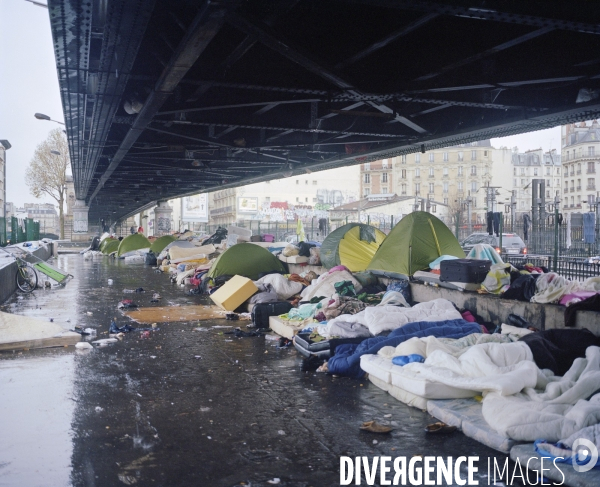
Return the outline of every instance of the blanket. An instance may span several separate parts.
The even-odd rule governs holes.
[[[270,285],[277,294],[278,298],[283,301],[301,292],[303,287],[301,283],[288,280],[287,278],[280,274],[269,274],[255,281],[255,285],[260,289],[262,285]]]
[[[586,358],[577,358],[567,373],[562,377],[548,375],[545,387],[527,388],[520,393],[507,397],[503,397],[496,393],[488,394],[483,401],[482,412],[485,420],[499,433],[519,441],[534,441],[542,438],[549,442],[555,442],[563,438],[568,438],[582,428],[600,423],[600,402],[597,395],[588,400],[596,391],[600,390],[600,347],[593,346],[586,349]]]
[[[348,270],[343,269],[336,271],[332,269],[329,273],[323,274],[318,278],[316,283],[304,289],[301,294],[304,300],[307,301],[316,296],[321,296],[330,297],[337,292],[334,287],[335,283],[343,281],[351,281],[357,294],[362,289],[361,285]]]
[[[541,369],[550,369],[555,375],[562,376],[570,369],[573,363],[576,358],[585,356],[587,347],[595,345],[600,347],[600,339],[587,329],[552,329],[543,331],[532,333],[522,337],[520,340],[527,344],[531,349],[535,363]]]
[[[365,310],[353,315],[343,314],[328,322],[331,324],[337,321],[362,324],[368,328],[372,335],[377,335],[385,331],[390,331],[398,328],[408,323],[426,321],[431,322],[461,319],[462,317],[451,302],[445,299],[436,299],[434,300],[417,304],[411,308],[407,308],[394,306],[383,306],[367,307]]]
[[[345,344],[337,346],[334,356],[329,359],[328,366],[329,373],[359,378],[365,374],[360,368],[360,357],[365,354],[375,354],[382,348],[386,346],[396,347],[401,343],[414,337],[435,336],[439,337],[458,338],[474,333],[480,333],[481,328],[478,324],[469,322],[461,318],[452,320],[412,322],[394,330],[386,337],[381,336],[366,339],[361,344]]]

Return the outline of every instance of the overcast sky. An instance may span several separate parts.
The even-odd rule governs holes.
[[[50,129],[60,126],[52,122],[36,120],[33,115],[37,112],[49,115],[52,119],[64,121],[56,70],[48,14],[48,10],[23,0],[0,0],[0,44],[3,53],[0,62],[0,139],[7,139],[13,146],[7,153],[7,201],[21,206],[27,202],[55,202],[50,198],[35,200],[24,181],[25,172],[36,146],[46,138]],[[520,151],[541,148],[547,151],[551,148],[560,149],[560,127],[547,130],[491,140],[494,146],[519,147]]]

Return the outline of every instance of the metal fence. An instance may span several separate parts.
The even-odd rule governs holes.
[[[3,246],[2,247],[7,245],[7,227],[6,218],[4,217],[0,217],[0,246]]]
[[[585,259],[569,258],[560,257],[556,259],[552,256],[528,256],[524,257],[503,255],[502,257],[504,261],[516,266],[528,263],[538,267],[545,267],[549,271],[555,272],[568,279],[581,281],[591,277],[600,276],[600,263],[587,262]]]
[[[10,240],[9,238],[11,244],[19,243],[28,241],[39,240],[40,236],[40,226],[39,221],[35,221],[31,218],[19,219],[15,217],[11,217],[11,229]]]

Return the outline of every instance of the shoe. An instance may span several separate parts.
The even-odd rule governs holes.
[[[453,432],[457,430],[457,427],[448,425],[442,422],[436,422],[438,423],[433,423],[429,425],[425,428],[425,433],[436,434],[448,434]]]
[[[371,432],[375,433],[379,433],[383,434],[391,432],[394,429],[388,426],[382,425],[373,420],[373,421],[364,422],[360,428],[362,430]]]

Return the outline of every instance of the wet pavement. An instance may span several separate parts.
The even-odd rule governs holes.
[[[214,325],[232,325],[231,321],[219,320],[165,323],[146,340],[137,332],[130,333],[119,343],[85,352],[65,348],[0,354],[0,486],[238,486],[340,486],[340,456],[379,456],[479,456],[479,467],[487,466],[488,456],[503,461],[506,457],[457,432],[447,436],[425,436],[424,427],[434,419],[425,412],[406,406],[366,381],[300,371],[301,359],[294,349],[280,349],[262,337],[235,338]],[[170,283],[168,277],[142,265],[129,265],[104,258],[85,260],[79,255],[60,255],[54,263],[76,277],[63,289],[37,290],[31,295],[15,295],[0,307],[3,311],[51,319],[68,329],[76,325],[96,328],[99,338],[106,337],[112,316],[117,316],[119,325],[134,323],[116,311],[118,301],[128,297],[143,307],[208,303],[208,298],[185,294],[185,289]],[[358,430],[362,422],[373,419],[393,426],[395,431],[385,436]],[[146,293],[123,294],[123,290],[142,286]],[[150,303],[153,291],[161,294],[160,303]],[[480,484],[489,484],[480,467]]]

